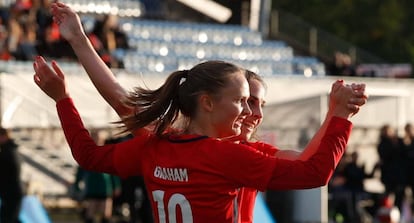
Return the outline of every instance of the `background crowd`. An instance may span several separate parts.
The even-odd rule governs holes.
[[[400,137],[394,127],[388,124],[384,124],[380,129],[377,147],[378,161],[371,170],[367,170],[366,165],[358,160],[360,151],[353,151],[343,158],[334,175],[329,185],[329,191],[332,196],[330,202],[330,208],[334,219],[338,222],[363,222],[363,215],[367,212],[370,216],[377,217],[381,214],[382,208],[387,207],[389,212],[393,209],[398,211],[401,222],[412,222],[413,205],[412,200],[412,196],[414,189],[414,178],[410,171],[413,167],[414,163],[414,130],[412,124],[406,124],[404,130],[404,134]],[[377,173],[383,188],[382,193],[368,191],[365,186],[365,180],[375,177]]]
[[[0,60],[12,60],[31,61],[37,55],[42,55],[48,58],[52,58],[62,60],[76,60],[76,56],[70,46],[60,35],[57,25],[53,23],[52,16],[50,12],[50,0],[19,0],[7,7],[0,8]],[[129,49],[127,38],[125,33],[119,29],[118,25],[117,16],[106,14],[107,15],[96,16],[93,27],[89,32],[88,35],[94,47],[107,64],[108,66],[116,68],[123,68],[123,63],[119,56],[119,50],[125,49]]]

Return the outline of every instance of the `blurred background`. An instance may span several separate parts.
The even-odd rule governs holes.
[[[412,222],[412,187],[414,180],[410,180],[410,170],[414,157],[414,149],[411,145],[414,106],[412,73],[414,38],[412,23],[414,4],[409,1],[346,1],[222,0],[69,0],[63,1],[79,13],[85,29],[97,52],[116,75],[122,85],[128,88],[140,85],[155,87],[162,83],[166,75],[178,69],[187,69],[204,60],[220,59],[232,62],[262,75],[268,86],[264,120],[259,132],[260,138],[283,149],[303,149],[325,116],[330,86],[337,79],[344,79],[347,83],[365,82],[370,96],[369,102],[353,120],[354,126],[346,156],[328,186],[312,190],[290,191],[265,191],[260,195],[257,222]],[[34,56],[39,55],[58,61],[67,75],[69,86],[87,127],[98,135],[102,143],[120,140],[115,127],[109,123],[117,120],[117,116],[98,95],[67,42],[60,37],[58,28],[52,21],[49,10],[50,0],[0,0],[0,105],[1,125],[11,130],[13,137],[19,145],[26,195],[37,198],[31,203],[40,209],[30,208],[24,209],[28,219],[32,218],[32,222],[84,222],[86,175],[81,175],[65,141],[53,102],[34,86],[32,63]],[[113,203],[111,222],[151,222],[146,201],[145,189],[139,178],[127,182],[111,183]],[[382,168],[383,162],[392,162],[392,176],[401,176],[392,179],[393,185],[389,186]],[[402,143],[397,149],[392,143],[394,139]],[[108,176],[100,176],[102,180],[107,180]]]

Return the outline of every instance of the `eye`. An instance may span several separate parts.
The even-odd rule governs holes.
[[[245,97],[241,97],[243,98],[240,98],[238,102],[241,103],[249,103],[248,100],[249,99]]]
[[[250,99],[246,102],[250,105],[253,105],[254,104],[254,100],[252,99]]]
[[[247,102],[249,105],[249,106],[254,107],[252,106],[257,106],[257,107],[260,105],[260,101],[255,98],[252,98],[250,97]]]

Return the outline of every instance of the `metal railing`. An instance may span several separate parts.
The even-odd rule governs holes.
[[[296,49],[305,53],[319,58],[324,61],[332,61],[335,52],[340,52],[349,54],[355,63],[387,63],[385,60],[354,45],[344,40],[339,38],[332,34],[320,29],[298,17],[282,11],[272,10],[270,18],[269,38],[274,39],[280,39],[285,41]]]

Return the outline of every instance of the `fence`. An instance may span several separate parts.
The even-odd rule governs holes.
[[[354,62],[359,63],[388,63],[383,59],[378,57],[348,42],[337,37],[306,22],[301,18],[285,12],[275,10],[271,12],[270,21],[270,27],[269,34],[271,39],[282,39],[295,48],[300,50],[309,55],[318,57],[324,61],[331,61],[335,52],[338,51],[349,54]]]

